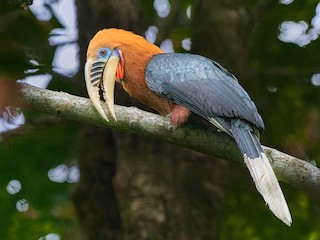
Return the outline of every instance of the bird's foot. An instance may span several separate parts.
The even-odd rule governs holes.
[[[176,128],[180,126],[186,122],[187,122],[188,119],[191,113],[188,109],[182,106],[176,105],[173,108],[172,112],[168,115],[167,114],[167,118],[169,115],[171,124],[174,128]]]

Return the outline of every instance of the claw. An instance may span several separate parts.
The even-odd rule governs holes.
[[[165,116],[165,118],[169,118],[170,120],[172,113],[173,112],[169,113],[169,114]]]

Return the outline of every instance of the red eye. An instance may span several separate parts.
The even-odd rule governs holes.
[[[107,52],[106,49],[101,49],[99,53],[101,57],[104,57],[105,56]]]

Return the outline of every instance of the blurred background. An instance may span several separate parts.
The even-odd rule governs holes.
[[[211,157],[153,139],[65,120],[29,111],[21,111],[8,107],[17,98],[14,94],[14,82],[23,81],[36,86],[87,97],[84,84],[83,69],[88,42],[98,30],[110,27],[124,28],[144,36],[167,52],[191,52],[200,54],[216,60],[236,76],[255,102],[266,124],[266,130],[262,137],[262,143],[315,164],[320,163],[320,38],[320,5],[319,1],[277,0],[243,0],[239,1],[219,0],[86,0],[5,0],[0,3],[0,214],[0,239],[46,239],[50,240],[71,239],[175,239],[179,240],[198,239],[320,239],[320,198],[286,184],[281,184],[293,217],[293,225],[289,228],[273,216],[256,190],[247,170],[243,165]],[[146,110],[152,111],[130,99],[119,86],[116,93],[117,104],[130,106],[134,105]]]

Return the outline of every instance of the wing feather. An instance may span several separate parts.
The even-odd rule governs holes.
[[[222,118],[238,118],[246,120],[255,125],[259,130],[264,130],[264,124],[261,117],[258,112],[256,107],[244,89],[240,85],[235,77],[217,63],[207,58],[193,54],[167,53],[155,55],[149,62],[146,69],[146,82],[149,88],[159,94],[170,99],[172,101],[189,109],[193,112],[207,119],[215,118],[218,122]]]
[[[211,60],[197,55],[172,53],[155,55],[147,65],[146,74],[146,80],[148,87],[152,90],[176,103],[185,107],[206,119],[220,129],[234,137],[244,157],[244,160],[253,178],[257,189],[261,194],[273,213],[290,227],[292,221],[289,209],[279,184],[268,160],[258,140],[258,134],[256,135],[255,127],[260,130],[264,130],[264,124],[261,117],[258,112],[256,107],[246,92],[239,84],[236,78],[218,64]]]

